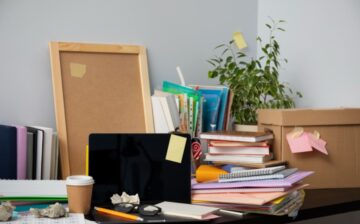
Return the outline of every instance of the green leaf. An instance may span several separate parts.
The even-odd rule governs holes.
[[[208,60],[206,61],[215,67],[216,66],[215,63],[214,63],[210,60]]]
[[[270,29],[271,29],[271,26],[268,24],[264,24]]]
[[[233,62],[229,64],[228,67],[229,70],[233,70],[235,68],[236,64]]]
[[[215,49],[217,49],[225,46],[225,44],[223,44],[216,46]]]
[[[238,58],[245,57],[247,55],[245,53],[241,52],[237,52]]]
[[[279,27],[278,29],[277,27],[278,30],[283,31],[287,31],[284,29]]]
[[[218,76],[218,72],[216,71],[209,71],[208,74],[209,79],[210,78],[214,78]]]
[[[228,48],[224,49],[224,50],[221,54],[222,56],[230,49]]]
[[[228,56],[226,59],[226,63],[228,63],[232,61],[233,61],[233,57],[232,56]]]
[[[260,62],[261,61],[256,61],[257,64],[260,69],[262,66]]]

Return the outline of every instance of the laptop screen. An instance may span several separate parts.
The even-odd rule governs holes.
[[[165,160],[169,144],[171,134],[91,134],[89,137],[89,175],[93,177],[95,181],[92,200],[94,204],[101,204],[110,203],[110,197],[117,192],[120,196],[123,191],[130,195],[139,194],[141,202],[146,202],[173,201],[189,203],[191,195],[190,188],[191,170],[190,143],[190,135],[186,134],[175,134],[187,139],[181,163]]]

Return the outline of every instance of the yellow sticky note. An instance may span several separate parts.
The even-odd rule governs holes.
[[[73,63],[71,61],[70,66],[70,72],[72,77],[81,78],[85,75],[86,71],[86,66],[85,64]]]
[[[186,138],[179,136],[175,135],[171,135],[170,138],[168,147],[166,157],[165,159],[171,161],[179,163],[183,162],[182,161],[183,156],[186,143]]]
[[[233,35],[233,39],[236,45],[239,49],[243,49],[247,47],[247,45],[243,36],[241,32],[234,32]]]

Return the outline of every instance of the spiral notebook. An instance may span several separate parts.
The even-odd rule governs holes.
[[[245,177],[250,176],[265,175],[272,174],[285,169],[287,167],[284,165],[280,166],[277,166],[265,168],[255,169],[245,169],[244,171],[243,167],[232,167],[231,169],[231,173],[225,175],[221,175],[221,177],[225,178],[238,177]]]
[[[235,175],[232,175],[224,177],[223,175],[221,176],[219,176],[219,182],[225,183],[226,182],[234,182],[247,181],[258,180],[277,179],[282,179],[296,172],[297,170],[297,168],[291,168],[289,169],[285,169],[277,172],[273,174],[263,175],[252,176],[238,177],[237,178],[236,173],[232,173]]]

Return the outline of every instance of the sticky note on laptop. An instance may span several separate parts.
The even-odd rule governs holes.
[[[175,135],[171,135],[170,138],[168,147],[165,159],[171,161],[178,163],[182,163],[182,160],[186,143],[186,138],[179,136]]]

